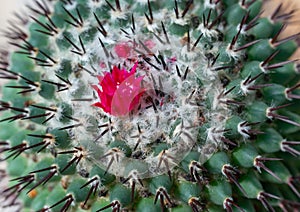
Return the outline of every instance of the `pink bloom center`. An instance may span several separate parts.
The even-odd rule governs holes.
[[[137,64],[135,64],[129,73],[126,69],[119,70],[115,65],[113,68],[112,73],[108,72],[105,72],[104,76],[97,76],[99,81],[99,85],[91,85],[96,91],[100,100],[100,101],[93,104],[93,106],[100,107],[106,112],[115,116],[125,116],[135,108],[139,103],[144,90],[141,86],[141,82],[144,76],[141,76],[136,78],[135,75]],[[100,85],[101,89],[97,86]]]

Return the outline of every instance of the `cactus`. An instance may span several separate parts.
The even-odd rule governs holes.
[[[30,12],[28,16],[21,15],[4,34],[9,38],[10,49],[2,52],[0,77],[10,80],[2,89],[0,131],[1,159],[7,161],[6,174],[10,176],[11,181],[1,193],[8,200],[7,207],[21,202],[20,211],[175,211],[278,211],[299,211],[300,189],[300,128],[299,91],[300,67],[290,57],[297,48],[296,38],[298,34],[283,38],[279,36],[294,12],[284,12],[280,5],[269,18],[261,17],[262,0],[170,0],[166,1],[142,0],[56,0],[38,1],[32,6],[28,6]]]

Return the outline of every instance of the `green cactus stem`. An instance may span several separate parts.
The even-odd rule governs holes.
[[[296,60],[289,59],[298,47],[296,41],[299,34],[283,37],[282,32],[295,11],[283,11],[280,5],[270,17],[262,17],[262,0],[169,0],[165,1],[145,0],[39,0],[29,7],[28,13],[21,16],[4,33],[9,41],[9,48],[3,49],[0,64],[0,77],[9,80],[2,90],[0,128],[0,145],[1,159],[7,161],[7,171],[0,174],[8,175],[11,181],[0,193],[6,200],[6,207],[19,204],[19,211],[115,211],[172,211],[177,212],[224,211],[300,211],[300,108],[300,67]]]

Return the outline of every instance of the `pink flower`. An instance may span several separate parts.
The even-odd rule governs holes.
[[[122,58],[128,58],[130,56],[132,48],[130,47],[128,43],[123,42],[123,43],[116,44],[115,48],[114,48],[117,55]]]
[[[126,69],[119,70],[115,65],[113,68],[112,73],[106,71],[104,76],[98,76],[99,84],[102,89],[99,88],[98,85],[92,85],[98,94],[100,101],[93,104],[93,106],[100,107],[106,112],[115,116],[122,116],[126,115],[136,107],[139,103],[141,97],[145,90],[141,86],[141,82],[145,76],[135,77],[136,67],[137,69],[137,62],[133,67],[129,73]]]

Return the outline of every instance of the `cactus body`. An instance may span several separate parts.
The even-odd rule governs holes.
[[[261,17],[262,0],[247,1],[191,0],[187,1],[115,0],[67,0],[63,1],[37,1],[35,6],[29,6],[30,15],[21,19],[26,29],[16,28],[5,32],[12,46],[7,62],[3,60],[0,76],[10,80],[2,90],[0,130],[1,157],[8,162],[7,173],[13,182],[1,193],[10,200],[8,205],[15,205],[20,198],[24,211],[148,211],[230,211],[299,210],[300,138],[299,82],[300,76],[299,65],[289,59],[297,47],[295,36],[278,38],[291,13],[284,14],[279,7],[270,18]]]

